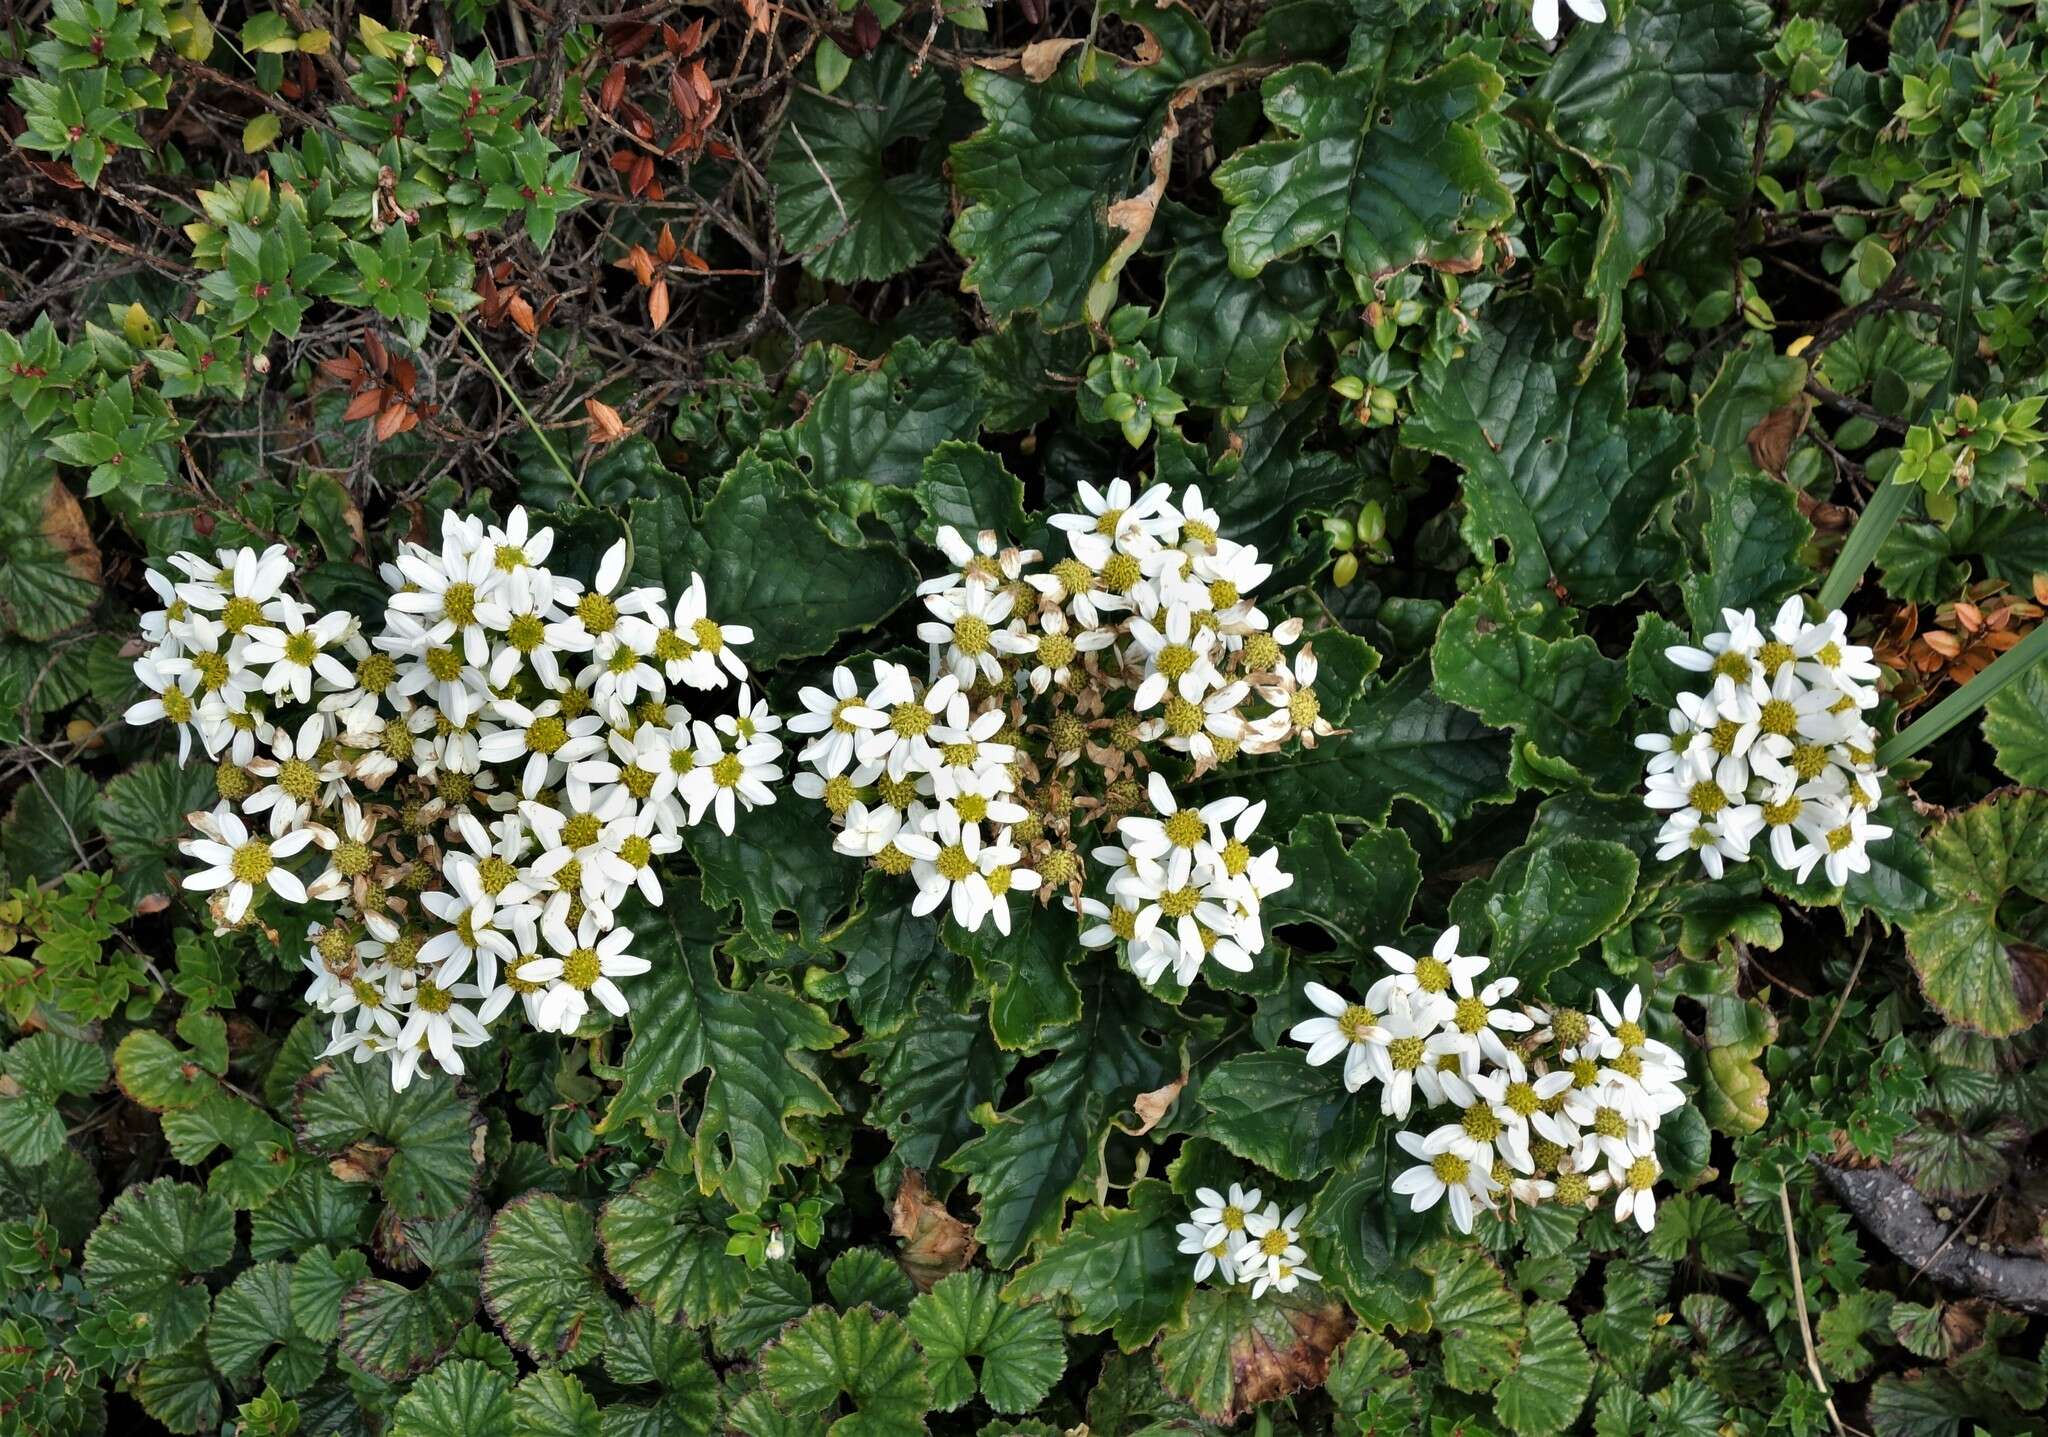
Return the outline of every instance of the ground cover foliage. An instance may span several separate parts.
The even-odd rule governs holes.
[[[2039,13],[2028,5],[1502,0],[725,4],[615,9],[535,0],[372,7],[53,0],[10,9],[0,64],[0,1089],[0,1432],[451,1434],[1376,1433],[2027,1433],[2048,1422],[2041,1017],[2048,1000],[2048,666],[2033,665],[2048,582],[2037,421],[2044,363]],[[232,751],[234,721],[178,727],[165,625],[198,643],[172,555],[282,546],[288,572],[262,615],[350,614],[373,639],[418,573],[381,565],[497,544],[522,505],[556,573],[618,596],[656,585],[695,645],[658,658],[708,771],[729,754],[775,801],[679,785],[677,822],[640,830],[647,882],[536,893],[563,956],[452,1063],[364,1017],[363,972],[441,1013],[458,990],[315,944],[376,907],[311,841],[281,885],[195,890],[189,821],[277,789],[247,827],[284,834],[282,764],[359,762],[338,721],[302,753]],[[1398,1116],[1364,1055],[1419,998],[1374,950],[1424,955],[1485,955],[1482,1067],[1665,1073],[1655,1119],[1471,1166],[1477,1213],[1424,1197],[1430,1087]],[[916,693],[964,657],[963,693],[1020,707],[989,733],[1018,791],[926,790],[929,802],[1022,802],[969,899],[942,898],[877,813],[904,774],[808,760],[794,718],[899,662]],[[1769,721],[1720,661],[1790,601],[1786,674],[1869,649],[1871,703],[1832,742],[1862,795],[1747,859],[1719,810],[1771,807]],[[1076,602],[1002,567],[1007,545],[1105,577],[1122,558],[1199,624],[1149,633],[1103,598],[1114,647],[1080,654],[945,596]],[[1095,846],[1220,802],[1207,874],[1151,884],[1173,952],[1117,929]],[[459,810],[497,818],[472,751],[506,716],[446,705],[419,723],[433,808],[388,817],[415,860]],[[1707,833],[1712,867],[1654,806],[1675,726],[1681,751],[1760,754],[1703,808],[1697,775],[1660,785]],[[1263,806],[1242,836],[1292,883],[1224,882],[1235,798]],[[1235,1203],[1259,1188],[1256,1267],[1192,1213]],[[721,671],[695,622],[694,593],[745,659]],[[1213,644],[1214,695],[1158,655]],[[612,987],[593,904],[633,938]],[[532,678],[520,655],[474,690],[493,706]],[[420,863],[415,916],[460,885]]]

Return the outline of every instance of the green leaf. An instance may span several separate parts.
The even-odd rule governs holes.
[[[846,1050],[867,1060],[866,1078],[875,1093],[865,1121],[889,1133],[896,1158],[907,1167],[932,1169],[980,1130],[972,1116],[977,1106],[997,1100],[1015,1060],[1000,1049],[982,1014],[953,1012],[939,994],[928,992],[920,998],[912,1021],[887,1036],[870,1036]]]
[[[592,1263],[597,1231],[587,1206],[545,1193],[529,1193],[499,1210],[486,1241],[483,1286],[484,1303],[511,1343],[536,1361],[574,1366],[591,1358],[602,1344],[604,1319],[610,1307]]]
[[[1705,1037],[1707,1049],[1699,1099],[1700,1112],[1712,1128],[1735,1137],[1758,1130],[1767,1119],[1770,1084],[1758,1061],[1777,1034],[1777,1024],[1767,1005],[1757,1000],[1717,994],[1703,998],[1707,1013]]]
[[[1747,174],[1751,152],[1742,130],[1760,95],[1764,12],[1740,0],[1646,0],[1630,6],[1618,24],[1576,26],[1529,95],[1514,106],[1557,144],[1593,162],[1605,203],[1585,294],[1596,301],[1595,335],[1585,361],[1588,372],[1621,334],[1624,288],[1661,240],[1691,174],[1731,193]]]
[[[760,1355],[762,1384],[779,1406],[798,1416],[834,1412],[842,1401],[850,1410],[827,1428],[832,1437],[906,1437],[925,1431],[923,1418],[931,1403],[931,1390],[909,1331],[902,1319],[862,1307],[841,1315],[820,1307],[796,1324]]]
[[[951,525],[970,541],[982,530],[993,530],[1003,544],[1019,542],[1029,529],[1021,481],[1006,469],[1001,458],[974,443],[951,439],[939,444],[924,460],[914,489],[927,517],[917,528],[918,537],[931,544],[940,526]]]
[[[1214,1422],[1228,1426],[1249,1408],[1322,1383],[1336,1348],[1352,1331],[1351,1317],[1315,1283],[1302,1283],[1291,1293],[1270,1292],[1255,1301],[1248,1285],[1198,1288],[1188,1305],[1186,1324],[1161,1338],[1157,1355],[1158,1368],[1168,1388]]]
[[[1435,357],[1426,362],[1417,385],[1413,417],[1401,428],[1401,443],[1449,457],[1465,469],[1462,535],[1482,564],[1494,565],[1502,541],[1510,551],[1504,571],[1514,590],[1527,595],[1551,587],[1572,604],[1617,603],[1648,581],[1668,579],[1679,552],[1668,525],[1668,510],[1678,491],[1675,472],[1695,440],[1693,421],[1660,408],[1629,408],[1625,369],[1618,355],[1593,365],[1582,384],[1558,334],[1535,300],[1496,309],[1462,358]]]
[[[1309,1068],[1301,1049],[1245,1054],[1211,1069],[1200,1086],[1199,1101],[1205,1113],[1200,1130],[1240,1156],[1285,1178],[1300,1180],[1314,1177],[1366,1148],[1382,1122],[1375,1103],[1361,1103],[1344,1090],[1336,1068]]]
[[[1885,589],[1895,598],[1920,603],[1949,601],[1976,577],[2007,580],[2024,590],[2034,574],[2048,571],[2048,518],[2030,506],[1983,499],[1971,488],[1960,493],[1955,516],[1943,526],[1908,517],[1896,525],[1879,550],[1878,561]]]
[[[873,1248],[851,1248],[834,1259],[826,1275],[827,1288],[833,1302],[843,1310],[866,1304],[882,1311],[905,1315],[915,1291],[909,1279],[894,1260]]]
[[[21,424],[0,425],[0,627],[39,643],[79,626],[88,616],[101,594],[101,558],[78,500],[56,474],[55,466],[34,451],[35,444]]]
[[[206,1348],[216,1367],[232,1383],[243,1384],[260,1374],[264,1383],[281,1395],[290,1396],[305,1391],[326,1369],[325,1344],[302,1333],[294,1319],[291,1300],[292,1266],[279,1260],[250,1266],[215,1298],[212,1318],[206,1333]]]
[[[1632,850],[1609,840],[1566,836],[1539,838],[1505,856],[1488,878],[1469,881],[1453,898],[1450,915],[1465,929],[1465,943],[1492,956],[1495,972],[1517,976],[1524,994],[1539,995],[1550,975],[1573,960],[1624,916],[1634,895],[1640,865]]]
[[[519,1437],[599,1437],[604,1429],[604,1413],[576,1376],[556,1368],[543,1368],[522,1380],[512,1396],[511,1431]]]
[[[1769,616],[1784,598],[1804,588],[1815,576],[1800,556],[1802,547],[1812,539],[1812,525],[1798,510],[1795,491],[1785,484],[1763,476],[1741,476],[1712,491],[1708,499],[1709,515],[1703,532],[1707,570],[1687,579],[1684,586],[1687,607],[1696,631],[1704,633],[1723,628],[1722,609],[1755,609],[1762,616]]]
[[[686,1431],[709,1433],[715,1426],[718,1408],[717,1381],[703,1354],[700,1335],[687,1326],[660,1320],[646,1307],[637,1306],[612,1310],[608,1319],[604,1362],[606,1373],[616,1382],[629,1385],[656,1385],[664,1391],[661,1406],[656,1410],[663,1418]]]
[[[139,1105],[158,1113],[194,1107],[219,1091],[217,1079],[198,1063],[196,1055],[183,1051],[155,1030],[136,1029],[125,1036],[115,1050],[115,1072],[123,1092]]]
[[[1567,1429],[1576,1419],[1592,1386],[1593,1366],[1570,1315],[1554,1302],[1531,1305],[1526,1316],[1526,1336],[1513,1371],[1494,1390],[1495,1411],[1505,1425],[1520,1437],[1547,1437]]]
[[[85,865],[81,853],[97,834],[98,783],[76,767],[44,767],[15,791],[12,806],[0,829],[0,888],[44,883]]]
[[[218,1431],[222,1407],[221,1391],[201,1345],[195,1341],[173,1352],[141,1362],[133,1380],[133,1392],[145,1411],[172,1433],[189,1434]]]
[[[630,504],[635,579],[682,593],[694,572],[703,575],[712,617],[751,626],[756,637],[743,651],[747,662],[761,669],[791,657],[823,653],[844,633],[873,626],[912,595],[916,573],[894,546],[852,533],[792,465],[743,454],[694,519],[683,496],[674,493]]]
[[[929,987],[935,987],[951,1008],[965,1010],[973,994],[972,974],[939,940],[939,918],[913,915],[897,881],[873,870],[864,879],[856,914],[832,938],[832,947],[845,958],[842,973],[853,1018],[869,1039],[898,1032],[915,1013],[919,997]]]
[[[190,1185],[166,1178],[125,1190],[104,1214],[85,1247],[83,1274],[86,1287],[103,1302],[120,1307],[145,1325],[141,1348],[147,1356],[164,1356],[198,1335],[208,1318],[209,1294],[202,1276],[228,1262],[236,1246],[233,1213],[224,1202]]]
[[[723,986],[704,934],[704,910],[673,893],[659,910],[628,909],[619,916],[636,934],[637,951],[654,965],[651,974],[626,982],[633,1013],[633,1039],[626,1050],[623,1079],[606,1112],[603,1128],[663,1112],[687,1080],[709,1069],[693,1143],[697,1183],[706,1195],[721,1193],[740,1211],[757,1211],[785,1167],[807,1165],[812,1155],[791,1129],[792,1119],[839,1112],[806,1053],[830,1048],[846,1036],[814,1006],[764,981],[738,992]]]
[[[446,1353],[475,1312],[478,1294],[475,1271],[466,1270],[450,1275],[437,1274],[413,1289],[381,1278],[365,1278],[351,1287],[342,1300],[339,1330],[340,1353],[359,1366],[388,1381],[400,1381],[431,1366]]]
[[[21,1166],[38,1166],[48,1161],[65,1145],[66,1125],[57,1105],[62,1098],[87,1096],[105,1084],[110,1070],[100,1047],[44,1030],[21,1039],[0,1060],[0,1155]]]
[[[708,821],[683,830],[683,839],[700,871],[704,901],[716,907],[739,905],[745,931],[764,946],[774,947],[782,941],[777,921],[793,916],[799,939],[814,944],[852,904],[862,874],[833,849],[833,830],[817,821],[816,810],[792,793],[772,805],[738,814],[730,836]]]
[[[812,483],[823,489],[854,479],[877,487],[911,489],[920,480],[927,457],[945,440],[972,440],[978,435],[983,408],[979,373],[969,351],[951,339],[930,344],[908,337],[893,344],[879,367],[848,365],[837,370],[790,433],[798,453],[810,463]]]
[[[2048,787],[2048,664],[2036,662],[2016,681],[1997,693],[1984,708],[1983,733],[1995,750],[1997,766],[2015,782],[2034,788]]]
[[[1438,694],[1475,712],[1491,726],[1511,729],[1517,737],[1510,776],[1518,786],[1550,789],[1585,785],[1606,793],[1630,792],[1641,780],[1640,755],[1618,721],[1629,700],[1622,663],[1605,657],[1591,637],[1571,632],[1570,620],[1547,595],[1516,601],[1497,576],[1460,599],[1444,618],[1430,656]]]
[[[1147,1178],[1129,1187],[1124,1208],[1089,1206],[1076,1213],[1073,1222],[1003,1289],[1004,1298],[1042,1298],[1054,1302],[1072,1330],[1086,1335],[1110,1331],[1123,1352],[1136,1352],[1166,1328],[1180,1322],[1193,1287],[1192,1260],[1179,1252],[1175,1226],[1186,1209],[1167,1184]]]
[[[1112,1119],[1136,1097],[1180,1075],[1180,1055],[1149,1040],[1149,1028],[1164,1025],[1165,1011],[1117,967],[1099,960],[1087,966],[1080,1022],[1053,1035],[1054,1059],[1032,1076],[1028,1098],[999,1113],[986,1103],[974,1113],[985,1132],[950,1157],[946,1166],[969,1175],[969,1186],[982,1202],[977,1234],[993,1266],[1010,1268],[1034,1243],[1048,1239],[1060,1230],[1068,1200],[1090,1197],[1100,1162],[1100,1147]]]
[[[1486,1392],[1495,1389],[1515,1368],[1523,1343],[1524,1325],[1521,1303],[1507,1286],[1495,1264],[1477,1247],[1441,1244],[1418,1257],[1418,1264],[1434,1278],[1430,1306],[1434,1329],[1442,1335],[1443,1380],[1463,1392]]]
[[[810,1282],[792,1261],[770,1261],[752,1272],[736,1306],[715,1324],[714,1347],[722,1354],[752,1354],[774,1337],[784,1326],[802,1316],[813,1305]]]
[[[401,1218],[440,1217],[457,1212],[467,1203],[477,1183],[484,1145],[484,1122],[452,1077],[438,1071],[420,1074],[402,1092],[395,1091],[380,1064],[324,1063],[314,1068],[299,1085],[295,1108],[298,1140],[308,1152],[325,1157],[350,1159],[349,1171],[376,1180],[394,1215]]]
[[[107,839],[115,877],[131,906],[153,896],[175,897],[180,889],[176,869],[185,862],[175,849],[176,841],[189,833],[185,814],[210,807],[216,796],[212,772],[204,765],[185,765],[164,759],[141,764],[109,781],[99,803],[99,823]]]
[[[331,1342],[340,1334],[342,1302],[350,1289],[368,1275],[368,1260],[360,1250],[351,1247],[337,1253],[322,1245],[304,1251],[292,1268],[292,1307],[298,1328],[317,1341]]]
[[[1423,1329],[1429,1319],[1425,1303],[1432,1284],[1413,1260],[1439,1228],[1435,1214],[1416,1214],[1408,1203],[1388,1189],[1399,1168],[1389,1163],[1390,1142],[1383,1141],[1341,1166],[1324,1184],[1311,1203],[1305,1230],[1318,1234],[1312,1265],[1346,1295],[1362,1322],[1408,1331]],[[1394,1159],[1406,1158],[1396,1150]]]
[[[726,1253],[728,1206],[702,1196],[686,1176],[662,1167],[646,1173],[606,1204],[598,1222],[608,1268],[633,1296],[651,1307],[662,1322],[681,1320],[700,1326],[736,1312],[750,1280],[744,1260]]]
[[[1500,74],[1475,55],[1466,54],[1414,80],[1390,79],[1386,65],[1334,74],[1319,64],[1294,65],[1266,78],[1260,93],[1267,118],[1288,136],[1245,147],[1218,167],[1213,180],[1232,212],[1223,233],[1233,270],[1255,276],[1273,261],[1306,248],[1327,246],[1343,262],[1362,298],[1372,298],[1385,277],[1418,263],[1461,274],[1478,269],[1488,237],[1512,216],[1512,199],[1487,155],[1479,124],[1491,119],[1505,88]]]
[[[1080,952],[1075,917],[1058,906],[1029,904],[1013,917],[1011,934],[1003,936],[990,922],[969,933],[949,918],[940,931],[946,947],[970,962],[977,986],[989,996],[988,1024],[997,1043],[1004,1049],[1033,1051],[1043,1046],[1054,1029],[1082,1017],[1082,996],[1069,969]]]
[[[1189,219],[1173,224],[1173,243],[1151,348],[1161,356],[1174,359],[1173,386],[1192,405],[1221,405],[1279,401],[1287,387],[1285,357],[1290,346],[1313,338],[1328,301],[1316,266],[1306,262],[1265,265],[1255,278],[1234,273],[1221,234],[1207,223]]]
[[[1205,793],[1259,793],[1270,805],[1262,827],[1287,833],[1309,814],[1327,814],[1341,821],[1384,824],[1397,797],[1412,801],[1436,819],[1445,835],[1480,803],[1502,802],[1508,797],[1509,740],[1465,710],[1444,702],[1432,692],[1427,664],[1418,662],[1363,692],[1324,691],[1325,676],[1315,684],[1327,718],[1345,732],[1320,740],[1316,746],[1265,758],[1241,758],[1211,779]],[[1332,635],[1315,636],[1319,657]]]
[[[1007,323],[1021,310],[1037,311],[1048,329],[1107,314],[1127,251],[1108,219],[1109,208],[1138,189],[1169,115],[1176,89],[1215,63],[1206,30],[1192,13],[1178,8],[1160,9],[1136,0],[1105,0],[1100,14],[1139,27],[1152,39],[1147,62],[1128,63],[1088,46],[1075,47],[1044,82],[970,66],[962,75],[962,88],[987,121],[984,128],[951,150],[952,179],[968,203],[952,228],[951,241],[968,263],[961,287],[976,293],[997,323]],[[1090,298],[1098,287],[1111,298]]]
[[[1065,1368],[1064,1343],[1059,1323],[1043,1305],[1020,1306],[998,1295],[995,1278],[985,1271],[949,1275],[912,1302],[907,1323],[924,1354],[932,1391],[931,1404],[938,1410],[950,1411],[970,1400],[978,1389],[991,1408],[1003,1413],[1028,1413],[1039,1405]]]
[[[292,1256],[320,1246],[343,1248],[355,1245],[367,1237],[368,1195],[363,1186],[341,1182],[322,1167],[308,1166],[297,1172],[250,1214],[249,1251],[253,1259]]]
[[[469,1437],[508,1430],[513,1417],[512,1379],[482,1361],[457,1359],[443,1363],[421,1377],[399,1399],[392,1416],[391,1437]]]
[[[2048,951],[2011,931],[2010,902],[2016,894],[2048,902],[2048,793],[2007,791],[1946,817],[1929,832],[1924,843],[1933,863],[1934,906],[1905,919],[1908,953],[1927,998],[1951,1022],[1993,1037],[2007,1037],[2038,1022],[2048,998]]]
[[[851,66],[842,85],[830,97],[804,88],[795,90],[766,172],[775,190],[775,218],[787,251],[801,256],[806,272],[836,283],[884,279],[911,267],[937,243],[946,211],[946,191],[938,172],[942,151],[931,142],[944,108],[944,88],[935,68],[915,73],[909,51],[884,45]],[[908,165],[891,163],[898,154],[912,156]]]
[[[1412,844],[1399,829],[1368,827],[1347,849],[1335,821],[1326,814],[1303,819],[1281,851],[1280,868],[1294,877],[1291,885],[1265,901],[1262,911],[1269,932],[1287,923],[1313,923],[1347,949],[1361,952],[1382,934],[1398,934],[1406,925],[1410,907],[1421,882],[1420,866]]]

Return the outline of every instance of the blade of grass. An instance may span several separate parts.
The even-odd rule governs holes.
[[[1878,749],[1877,764],[1887,767],[1918,752],[1983,707],[1990,699],[2021,676],[2031,664],[2048,654],[2048,623],[2035,628],[2021,642]]]
[[[1912,484],[1886,483],[1873,494],[1835,561],[1819,593],[1818,602],[1823,612],[1838,610],[1861,579],[1916,489]],[[1973,199],[1968,210],[1964,256],[1958,275],[1952,313],[1951,364],[1945,379],[1930,392],[1913,423],[1923,424],[1946,404],[1959,383],[1963,361],[1975,342],[1975,326],[1969,306],[1976,287],[1984,201]]]
[[[555,449],[524,402],[460,316],[452,316],[456,326],[506,396],[511,401],[533,435],[569,483],[579,499],[588,506],[591,502],[577,477]]]

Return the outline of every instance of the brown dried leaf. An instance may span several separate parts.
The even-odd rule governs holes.
[[[103,573],[101,557],[79,502],[64,482],[53,479],[43,498],[39,523],[40,533],[63,557],[65,567],[71,575],[91,585],[100,585]]]
[[[1061,60],[1069,50],[1086,42],[1080,38],[1060,38],[1034,42],[1024,47],[1019,62],[1023,74],[1034,83],[1043,82],[1055,73]]]
[[[628,431],[621,416],[617,410],[593,396],[588,396],[584,401],[591,428],[591,443],[599,445],[609,444],[623,438]]]
[[[1152,1131],[1174,1105],[1189,1079],[1189,1074],[1183,1073],[1175,1080],[1164,1086],[1139,1095],[1132,1103],[1141,1125],[1130,1132],[1132,1136],[1141,1136]]]
[[[1772,410],[1749,431],[1747,442],[1754,462],[1773,477],[1782,478],[1792,446],[1805,430],[1811,402],[1802,394],[1791,403]]]
[[[944,1276],[967,1269],[980,1247],[969,1225],[954,1217],[942,1202],[929,1195],[922,1170],[906,1169],[891,1208],[892,1234],[903,1240],[898,1262],[920,1291],[928,1291]]]
[[[653,329],[659,331],[664,327],[670,316],[670,295],[665,277],[654,284],[649,297],[649,314]]]

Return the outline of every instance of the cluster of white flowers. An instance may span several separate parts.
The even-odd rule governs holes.
[[[1189,1221],[1177,1224],[1181,1253],[1196,1256],[1194,1280],[1199,1283],[1216,1274],[1225,1285],[1250,1284],[1255,1301],[1270,1289],[1283,1294],[1291,1292],[1303,1281],[1319,1281],[1321,1274],[1306,1268],[1307,1254],[1300,1244],[1300,1225],[1307,1209],[1298,1206],[1283,1216],[1277,1202],[1260,1207],[1262,1192],[1232,1183],[1227,1196],[1214,1188],[1199,1187]]]
[[[1723,610],[1726,629],[1707,636],[1701,647],[1673,646],[1665,651],[1672,663],[1708,679],[1706,691],[1680,694],[1663,731],[1640,735],[1636,746],[1648,752],[1646,805],[1669,815],[1659,834],[1660,859],[1694,852],[1709,875],[1720,878],[1729,862],[1746,862],[1761,835],[1774,862],[1802,883],[1818,864],[1835,886],[1870,868],[1868,846],[1892,833],[1869,817],[1882,795],[1876,733],[1863,715],[1878,703],[1878,669],[1869,648],[1849,643],[1840,610],[1809,622],[1801,598],[1788,598],[1766,630],[1751,611]]]
[[[1137,494],[1120,478],[1103,491],[1080,485],[1081,510],[1052,517],[1070,553],[1041,570],[1039,550],[1005,546],[992,530],[969,539],[947,526],[935,538],[954,568],[919,587],[927,613],[917,632],[930,645],[926,676],[881,659],[865,675],[839,666],[826,687],[805,688],[790,731],[808,736],[797,791],[822,801],[839,826],[836,848],[916,883],[915,913],[947,909],[962,928],[1010,930],[1012,894],[1064,897],[1083,919],[1089,947],[1126,942],[1132,970],[1149,985],[1169,972],[1186,985],[1208,961],[1246,972],[1265,945],[1260,904],[1289,883],[1274,850],[1251,847],[1265,805],[1233,797],[1184,806],[1144,752],[1153,742],[1187,761],[1193,779],[1242,753],[1266,753],[1333,733],[1312,687],[1318,663],[1295,618],[1274,624],[1249,596],[1271,573],[1254,548],[1229,540],[1193,485],[1178,498],[1162,483]],[[1085,896],[1076,823],[1096,825],[1092,857],[1107,869],[1102,898]]]
[[[1598,1014],[1507,1006],[1519,983],[1512,976],[1481,983],[1489,959],[1458,953],[1459,929],[1453,926],[1420,958],[1389,947],[1375,949],[1390,970],[1357,1002],[1313,981],[1303,991],[1321,1015],[1298,1023],[1289,1037],[1308,1045],[1307,1062],[1318,1067],[1342,1055],[1344,1086],[1353,1094],[1370,1082],[1379,1083],[1382,1112],[1405,1123],[1419,1091],[1427,1106],[1458,1109],[1456,1117],[1424,1133],[1401,1131],[1397,1143],[1419,1162],[1396,1177],[1391,1186],[1420,1212],[1445,1199],[1460,1231],[1470,1232],[1476,1211],[1496,1207],[1502,1199],[1590,1206],[1610,1187],[1616,1192],[1616,1216],[1650,1230],[1655,1218],[1655,1134],[1662,1118],[1682,1105],[1683,1062],[1674,1050],[1643,1031],[1641,989],[1633,989],[1618,1007],[1605,991],[1597,992]]]
[[[128,722],[173,724],[184,761],[194,740],[215,760],[220,805],[189,817],[199,836],[180,845],[203,866],[184,885],[212,893],[212,915],[223,929],[248,921],[258,889],[320,910],[307,929],[308,1001],[333,1020],[327,1055],[390,1056],[394,1085],[404,1088],[427,1054],[452,1073],[515,998],[534,1027],[572,1033],[596,1003],[618,1016],[628,1008],[616,980],[648,970],[614,912],[632,890],[660,901],[655,859],[680,847],[679,830],[711,815],[729,833],[736,809],[774,801],[780,723],[752,699],[737,652],[752,632],[710,619],[700,576],[679,596],[626,584],[626,543],[605,553],[592,585],[546,568],[555,537],[516,508],[502,528],[472,516],[444,515],[439,551],[410,542],[380,572],[391,593],[381,632],[369,639],[349,613],[321,614],[286,590],[294,570],[284,546],[171,556],[177,578],[147,575],[165,607],[144,617],[138,675],[154,696],[128,710]],[[676,699],[737,686],[725,713],[709,718]],[[311,848],[325,861],[301,875],[286,863]]]

